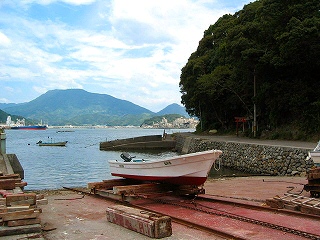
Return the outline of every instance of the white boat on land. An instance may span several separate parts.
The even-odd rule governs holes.
[[[206,150],[208,151],[199,152],[176,156],[170,158],[150,160],[139,159],[135,159],[126,153],[120,154],[124,161],[110,160],[109,162],[111,175],[125,178],[146,181],[150,181],[165,182],[178,185],[202,185],[206,180],[213,164],[222,153],[220,150]]]
[[[314,150],[309,152],[309,156],[311,157],[314,162],[314,163],[316,166],[320,166],[320,141],[319,141],[315,149]]]

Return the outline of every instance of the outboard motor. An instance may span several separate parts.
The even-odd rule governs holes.
[[[128,153],[123,153],[119,156],[126,162],[130,162],[131,161],[133,157]]]

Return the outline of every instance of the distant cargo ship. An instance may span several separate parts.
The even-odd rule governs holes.
[[[36,125],[32,126],[12,126],[11,129],[18,130],[46,130],[47,128],[47,126],[45,125]]]
[[[32,125],[26,126],[25,123],[25,119],[17,119],[16,122],[12,121],[11,116],[8,116],[7,119],[5,128],[17,130],[45,130],[47,129],[47,125],[43,125],[42,122],[38,125]]]

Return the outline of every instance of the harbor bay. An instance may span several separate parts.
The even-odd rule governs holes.
[[[6,130],[6,150],[7,154],[16,154],[24,170],[25,180],[28,184],[24,189],[29,190],[58,189],[64,187],[86,187],[88,182],[94,182],[113,178],[109,171],[108,160],[120,159],[121,151],[100,151],[99,146],[100,142],[133,137],[152,135],[163,135],[164,129],[123,128],[50,128],[42,131],[28,130]],[[163,158],[172,156],[178,154],[174,152],[161,152],[133,152],[131,155],[146,159],[155,158]],[[55,142],[68,141],[65,147],[60,147],[38,146],[36,143],[40,141],[47,142]],[[166,134],[171,134],[177,132],[193,132],[195,129],[166,129]]]

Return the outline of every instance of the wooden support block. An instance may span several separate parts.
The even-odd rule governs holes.
[[[47,205],[48,203],[48,199],[38,199],[40,200],[36,200],[36,205]]]
[[[19,178],[21,181],[21,179],[19,174],[8,174],[0,176],[0,179],[10,179]]]
[[[3,198],[5,198],[7,194],[11,194],[13,193],[2,189],[0,189],[0,193]]]
[[[7,226],[9,227],[22,226],[36,224],[40,224],[41,220],[38,218],[35,218],[31,219],[26,219],[16,220],[12,220],[7,222]]]
[[[0,198],[0,206],[3,206],[1,205],[5,206],[6,204],[6,198]]]
[[[129,229],[145,235],[154,238],[162,238],[171,236],[172,234],[171,218],[167,216],[160,215],[152,212],[142,211],[139,209],[134,208],[121,205],[117,205],[112,207],[107,208],[106,212],[108,221],[119,225]]]
[[[7,221],[14,220],[24,219],[37,218],[40,214],[40,212],[36,210],[32,209],[28,209],[30,210],[25,210],[10,212],[0,214],[1,218],[2,216],[3,221]]]
[[[34,224],[30,225],[22,226],[10,227],[4,226],[0,226],[0,236],[18,235],[21,234],[37,233],[41,233],[41,225],[39,224]]]
[[[36,200],[44,199],[44,194],[37,194],[36,196]]]
[[[7,211],[7,212],[11,212],[25,210],[29,210],[30,208],[30,206],[14,206],[12,207],[6,207]]]
[[[300,211],[303,213],[316,215],[320,215],[320,210],[319,208],[315,208],[310,206],[311,207],[307,206],[301,206]]]
[[[111,189],[115,186],[127,185],[130,182],[126,179],[112,179],[110,180],[104,180],[101,182],[96,182],[88,183],[88,189]]]
[[[131,194],[147,192],[153,192],[161,190],[159,184],[155,183],[150,183],[148,184],[129,185],[127,186],[117,186],[113,187],[113,193],[116,194]]]
[[[284,208],[284,204],[280,199],[274,198],[268,198],[270,199],[266,199],[266,204],[272,208],[280,209]]]
[[[3,206],[5,207],[1,207],[0,210],[0,214],[3,213],[7,213],[8,211],[7,207]]]
[[[290,204],[284,203],[284,208],[292,211],[300,211],[301,210],[301,206],[300,205]]]
[[[107,184],[103,182],[92,182],[87,184],[88,189],[107,189]]]
[[[35,205],[36,203],[36,194],[34,193],[25,193],[21,194],[12,194],[7,196],[6,199],[6,206],[19,205]]]
[[[9,190],[11,190],[15,188],[15,186],[16,180],[14,179],[0,179],[0,189]]]
[[[24,182],[20,181],[22,182],[17,182],[15,183],[15,187],[23,187],[27,186],[27,182]]]

